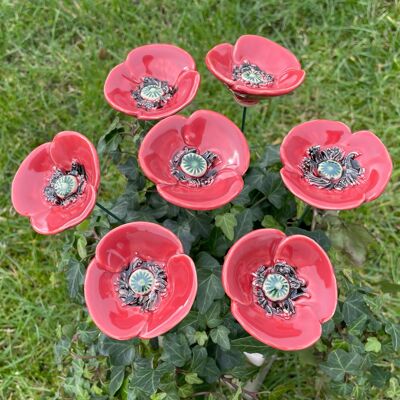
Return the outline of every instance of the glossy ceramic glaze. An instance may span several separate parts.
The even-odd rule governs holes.
[[[167,44],[151,44],[139,47],[132,50],[125,61],[112,69],[105,82],[104,89],[105,98],[112,107],[119,111],[143,120],[157,120],[176,113],[190,103],[196,95],[200,82],[200,76],[196,69],[195,62],[189,53],[178,47]],[[148,110],[138,107],[131,93],[137,90],[145,77],[151,77],[166,82],[177,91],[165,105],[158,109]]]
[[[172,232],[157,224],[145,222],[133,222],[121,226],[112,230],[101,239],[96,249],[96,255],[88,267],[84,284],[85,298],[89,313],[95,323],[102,332],[108,336],[120,340],[125,340],[135,337],[147,339],[161,335],[171,329],[187,315],[194,301],[197,289],[197,278],[194,264],[190,257],[184,254],[182,244]],[[121,270],[137,257],[149,261],[155,261],[166,270],[168,281],[167,292],[156,309],[150,312],[142,312],[139,307],[123,305],[115,289],[115,283],[118,279]]]
[[[359,206],[363,203],[376,199],[384,190],[389,181],[392,171],[392,163],[389,153],[379,138],[370,131],[360,131],[352,134],[351,129],[339,121],[321,120],[314,120],[295,126],[283,140],[280,151],[282,163],[281,175],[285,185],[293,194],[308,204],[321,209],[334,210],[351,209]],[[307,153],[307,149],[318,144],[322,149],[336,147],[347,153],[354,152],[358,154],[356,160],[364,170],[364,172],[357,185],[348,187],[342,190],[327,190],[313,186],[305,179],[299,166]]]
[[[96,150],[92,143],[84,136],[79,133],[70,131],[65,131],[57,134],[51,142],[43,144],[31,152],[19,167],[12,184],[12,202],[15,209],[19,214],[29,217],[33,228],[36,232],[48,235],[57,233],[76,225],[83,221],[91,212],[95,205],[97,192],[100,182],[100,171],[99,162]],[[84,166],[86,174],[86,185],[82,194],[72,203],[64,206],[49,203],[44,195],[44,190],[55,169],[69,170],[74,161]]]
[[[337,302],[337,289],[335,275],[329,259],[325,252],[316,242],[309,238],[301,235],[287,237],[280,231],[272,229],[259,229],[244,236],[232,246],[225,259],[222,272],[222,281],[226,293],[231,299],[231,310],[233,315],[247,332],[260,341],[270,346],[283,350],[299,350],[310,346],[318,340],[321,334],[321,324],[329,320],[334,314]],[[306,282],[306,295],[295,299],[296,313],[288,318],[284,318],[275,315],[269,316],[255,301],[252,289],[252,275],[260,265],[272,265],[283,261],[294,267],[298,276]]]
[[[301,68],[300,64],[296,57],[287,49],[270,40],[260,36],[254,35],[243,35],[237,41],[235,45],[227,43],[220,44],[216,46],[207,53],[205,61],[208,69],[232,91],[236,99],[241,105],[248,106],[256,104],[262,99],[267,97],[284,95],[291,92],[303,83],[305,77],[305,73]],[[274,76],[274,84],[263,87],[252,87],[247,85],[242,82],[233,80],[232,73],[234,67],[243,63],[245,60],[256,65],[266,72]]]
[[[146,176],[157,185],[157,190],[164,199],[178,206],[198,210],[208,210],[218,208],[229,202],[240,193],[243,187],[243,181],[242,176],[249,166],[250,156],[248,144],[243,134],[237,126],[226,117],[213,111],[199,110],[194,113],[188,118],[178,115],[169,117],[159,123],[151,129],[145,137],[139,150],[139,163]],[[185,146],[195,148],[201,153],[211,151],[219,157],[215,165],[216,176],[214,181],[208,185],[198,187],[190,186],[179,181],[172,174],[170,168],[170,160]]]

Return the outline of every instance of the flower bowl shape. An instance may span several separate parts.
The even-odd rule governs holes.
[[[81,223],[91,212],[95,205],[96,197],[100,182],[100,169],[98,157],[95,147],[87,138],[78,132],[64,131],[57,134],[51,142],[45,143],[33,150],[21,164],[12,183],[12,202],[16,211],[21,215],[30,217],[31,225],[36,232],[47,235],[55,234]]]
[[[145,137],[139,150],[139,163],[146,176],[156,184],[159,194],[166,200],[178,206],[195,210],[211,210],[222,206],[228,203],[240,193],[244,185],[242,176],[249,167],[250,154],[248,144],[243,134],[235,124],[223,115],[212,111],[204,110],[198,110],[188,118],[179,115],[171,116],[160,122],[151,129]]]
[[[86,304],[90,315],[97,326],[107,336],[120,340],[126,340],[135,337],[149,339],[163,334],[179,323],[188,313],[194,301],[197,290],[197,279],[195,267],[191,258],[184,254],[181,242],[171,231],[155,223],[143,222],[132,222],[118,227],[106,234],[97,245],[95,257],[91,262],[87,270],[84,286]]]
[[[244,329],[256,339],[272,347],[283,350],[298,350],[306,348],[315,343],[321,336],[321,324],[329,320],[334,314],[337,302],[337,288],[335,275],[330,260],[322,248],[314,241],[306,236],[298,235],[287,237],[281,231],[273,229],[259,229],[245,235],[233,245],[226,256],[222,271],[222,282],[226,293],[231,299],[231,312]]]
[[[251,106],[256,104],[263,98],[288,94],[302,84],[305,78],[305,73],[296,57],[289,50],[266,38],[255,35],[243,35],[237,40],[235,45],[224,43],[217,45],[208,52],[205,59],[206,64],[209,70],[230,89],[238,103],[244,106]]]
[[[112,107],[119,111],[142,120],[157,120],[174,114],[191,103],[197,92],[200,82],[200,76],[196,69],[195,63],[191,55],[177,46],[166,44],[150,44],[133,49],[128,55],[126,60],[112,69],[105,82],[104,91],[105,98]]]
[[[293,194],[308,204],[320,209],[333,210],[340,210],[356,208],[365,202],[372,201],[381,195],[389,181],[392,171],[392,163],[389,153],[379,138],[369,131],[360,131],[352,134],[350,128],[341,122],[326,120],[313,120],[294,127],[284,139],[281,146],[280,153],[283,166],[281,173],[284,184]]]

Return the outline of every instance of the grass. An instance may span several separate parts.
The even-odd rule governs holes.
[[[400,92],[398,81],[400,70],[400,3],[396,1],[259,1],[120,1],[2,1],[0,7],[0,124],[1,128],[0,147],[1,190],[0,201],[0,276],[0,397],[6,399],[22,399],[57,398],[64,371],[56,369],[53,354],[56,332],[62,324],[77,318],[76,307],[69,300],[63,276],[55,268],[66,233],[50,238],[41,237],[33,233],[27,220],[16,215],[10,204],[10,183],[19,164],[32,149],[62,130],[77,130],[96,141],[117,113],[105,103],[102,92],[103,83],[110,68],[124,59],[129,50],[139,45],[152,42],[173,43],[184,48],[194,56],[203,81],[197,97],[185,114],[202,107],[224,113],[239,125],[241,112],[224,87],[207,70],[203,60],[208,49],[220,42],[234,42],[238,36],[247,33],[263,35],[291,49],[299,58],[307,74],[306,83],[292,95],[272,100],[249,110],[246,131],[255,154],[264,143],[279,142],[292,126],[307,120],[318,118],[336,119],[346,123],[354,130],[370,129],[380,136],[392,154],[395,166],[392,181],[384,195],[373,203],[364,205],[357,210],[343,213],[344,217],[363,224],[372,232],[376,241],[362,270],[365,282],[378,290],[381,277],[398,284],[400,277],[397,267],[400,254],[399,168]],[[293,394],[307,394],[308,377],[302,376],[296,384]],[[103,181],[107,180],[107,171],[103,171]],[[389,304],[398,305],[393,298]]]

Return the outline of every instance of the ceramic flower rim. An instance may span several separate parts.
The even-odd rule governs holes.
[[[166,200],[178,206],[198,210],[208,210],[218,208],[229,202],[239,194],[243,187],[243,181],[242,176],[249,166],[250,154],[247,142],[243,134],[237,126],[226,117],[216,112],[205,110],[198,110],[188,118],[179,115],[166,118],[151,129],[145,137],[139,149],[139,163],[145,175],[156,184],[159,194]]]
[[[315,120],[300,124],[292,129],[282,142],[280,153],[283,166],[281,173],[284,184],[294,195],[309,204],[320,209],[334,210],[351,209],[373,200],[382,194],[390,179],[392,171],[392,163],[389,153],[379,138],[370,131],[361,131],[352,133],[349,127],[339,121],[321,120]]]
[[[21,164],[14,178],[12,185],[12,202],[15,209],[19,214],[29,217],[33,228],[36,232],[47,235],[55,234],[78,224],[84,220],[91,212],[95,205],[97,192],[100,182],[100,171],[99,162],[96,150],[92,143],[80,133],[71,131],[65,131],[57,134],[51,142],[43,144],[31,152]]]
[[[157,224],[146,222],[132,222],[111,230],[98,243],[95,257],[91,262],[87,270],[84,286],[86,304],[90,315],[97,326],[107,336],[120,340],[125,340],[135,337],[147,339],[161,335],[174,327],[188,314],[194,301],[197,289],[197,278],[194,264],[190,257],[184,254],[181,242],[171,231]]]
[[[287,237],[280,231],[273,229],[258,229],[244,236],[233,245],[226,256],[222,271],[222,282],[226,293],[231,299],[231,310],[233,315],[246,331],[260,341],[270,346],[283,350],[299,350],[310,346],[321,337],[321,324],[329,320],[334,314],[337,302],[337,289],[334,271],[330,261],[323,249],[314,241],[306,236],[296,235]]]
[[[217,45],[207,53],[205,61],[209,70],[231,90],[240,105],[249,106],[256,104],[262,99],[267,97],[283,95],[291,92],[303,83],[305,75],[298,60],[289,50],[266,38],[255,35],[243,35],[237,40],[235,45],[225,43]]]
[[[166,44],[150,44],[133,49],[128,55],[126,60],[112,69],[105,82],[104,89],[104,95],[109,104],[117,110],[142,120],[157,120],[174,114],[189,104],[195,98],[200,82],[200,76],[196,69],[195,63],[190,54],[177,46]]]

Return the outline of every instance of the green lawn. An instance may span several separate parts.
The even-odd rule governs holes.
[[[31,1],[3,0],[0,4],[0,167],[1,171],[0,220],[1,234],[0,245],[0,397],[6,399],[28,399],[59,398],[58,392],[65,378],[63,370],[56,367],[52,349],[57,340],[57,332],[64,323],[81,318],[81,314],[68,298],[64,274],[57,272],[56,265],[66,233],[48,238],[37,235],[30,228],[28,220],[15,214],[10,203],[11,180],[21,161],[32,149],[62,130],[80,131],[96,142],[117,113],[103,99],[103,83],[111,67],[120,62],[132,48],[146,43],[157,42],[173,43],[189,51],[195,59],[203,80],[197,98],[183,113],[190,113],[199,108],[213,109],[240,123],[241,111],[223,86],[206,69],[203,57],[216,43],[233,42],[242,34],[251,33],[265,36],[291,49],[298,57],[307,73],[306,82],[292,95],[273,99],[249,110],[246,131],[256,156],[258,147],[271,142],[278,143],[293,126],[309,119],[321,118],[342,120],[354,130],[370,129],[380,136],[392,154],[395,167],[391,183],[384,195],[374,202],[344,213],[344,217],[363,224],[376,237],[366,263],[359,267],[366,284],[379,292],[381,279],[400,285],[400,274],[397,269],[400,252],[399,168],[400,156],[400,4],[396,1],[240,1],[236,0],[214,1]],[[286,398],[302,398],[309,393],[310,399],[318,390],[312,376],[298,371],[298,376],[293,390]],[[399,306],[398,298],[382,293],[386,304],[384,311],[396,316]],[[111,195],[110,185],[104,185],[99,198]],[[107,171],[103,171],[103,182],[107,180]]]

